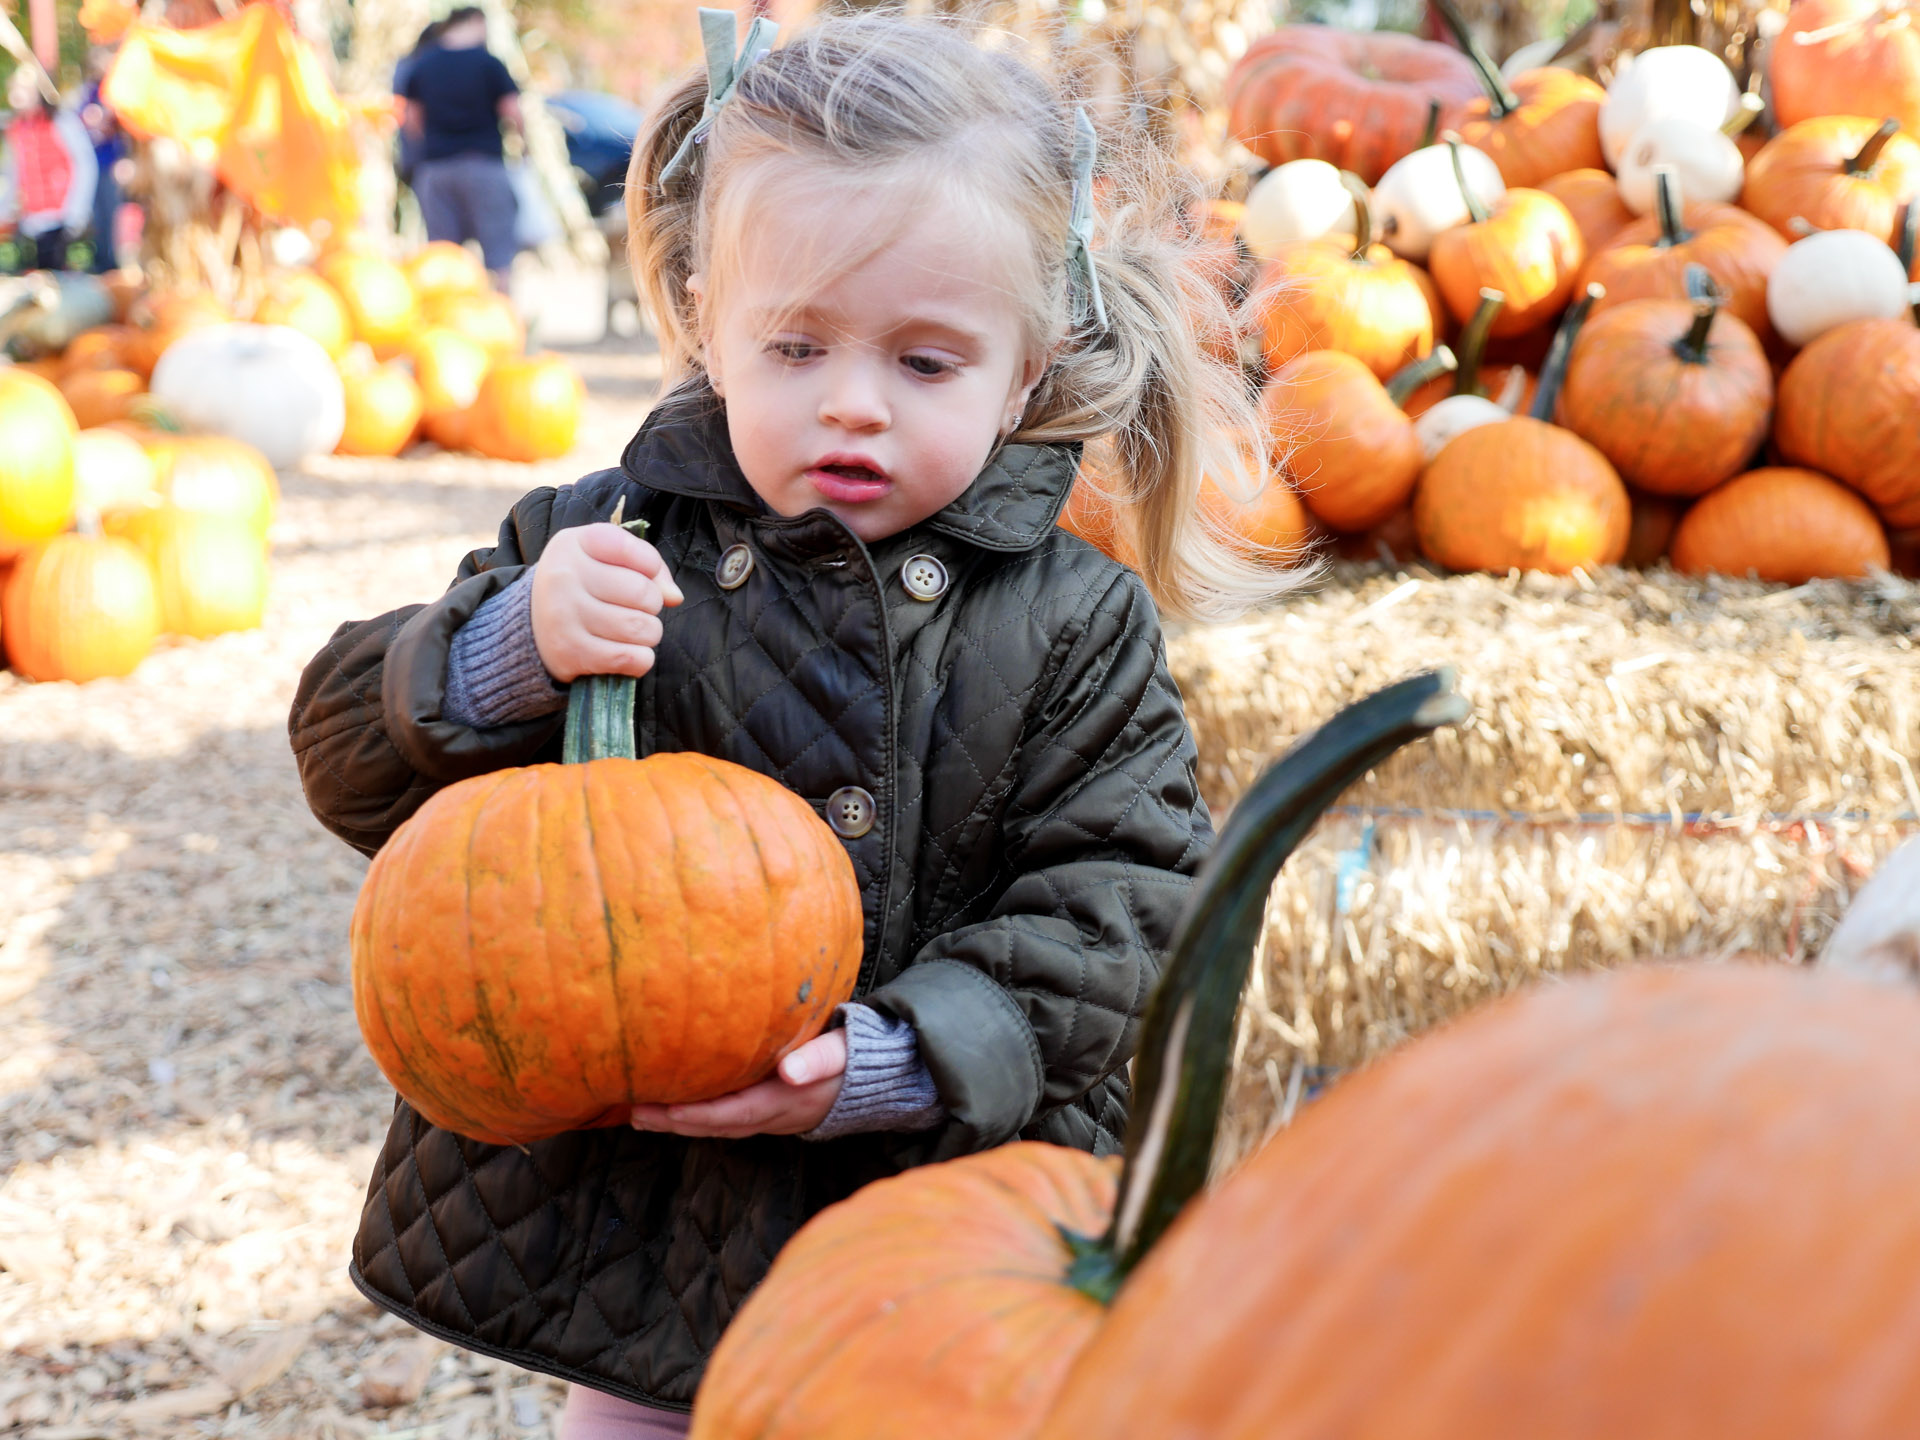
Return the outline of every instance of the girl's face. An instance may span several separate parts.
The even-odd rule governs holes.
[[[780,208],[781,221],[745,238],[717,305],[701,316],[709,377],[726,402],[731,443],[747,481],[774,512],[789,516],[824,507],[869,543],[896,534],[941,510],[967,490],[1001,435],[1012,428],[1043,367],[1029,352],[1012,292],[1023,261],[1015,245],[957,205],[927,205],[885,246],[821,285],[797,291],[793,255],[806,250],[805,236],[860,222],[844,197],[803,198]]]

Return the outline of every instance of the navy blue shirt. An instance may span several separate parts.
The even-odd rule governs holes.
[[[420,56],[404,79],[402,95],[421,104],[424,110],[425,133],[422,160],[430,161],[471,153],[501,158],[503,153],[497,107],[501,98],[518,91],[504,64],[483,46],[460,49],[434,49]]]

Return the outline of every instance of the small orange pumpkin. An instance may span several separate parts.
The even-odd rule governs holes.
[[[1598,168],[1584,168],[1566,172],[1543,181],[1537,188],[1551,195],[1564,205],[1580,230],[1587,253],[1590,257],[1610,245],[1622,231],[1640,220],[1620,197],[1618,183],[1609,172]]]
[[[369,360],[364,364],[345,363],[341,370],[345,404],[345,425],[336,450],[343,455],[394,456],[407,446],[418,429],[422,414],[422,391],[405,362],[396,360],[377,365]]]
[[[318,271],[340,296],[351,320],[355,338],[368,344],[382,360],[403,353],[419,326],[419,311],[413,288],[401,268],[377,254],[360,251],[339,251],[322,258]]]
[[[158,502],[155,464],[141,444],[128,433],[110,426],[81,430],[73,442],[76,487],[75,511],[109,512],[119,507]]]
[[[267,598],[268,568],[264,548],[246,522],[233,516],[188,510],[165,503],[119,510],[107,516],[107,529],[137,545],[153,570],[163,632],[201,639],[260,626]]]
[[[67,371],[59,380],[59,389],[73,411],[77,424],[84,429],[104,425],[128,418],[147,391],[146,383],[132,370],[82,367]]]
[[[229,323],[233,317],[226,307],[208,293],[195,291],[150,293],[134,303],[129,313],[133,331],[125,340],[123,350],[126,366],[148,381],[160,357],[181,336],[204,327]]]
[[[1607,93],[1599,84],[1570,70],[1552,66],[1529,69],[1508,80],[1479,43],[1452,0],[1435,0],[1434,8],[1476,70],[1484,94],[1467,103],[1451,119],[1462,140],[1489,155],[1509,188],[1537,188],[1547,179],[1575,169],[1604,166],[1598,115]]]
[[[354,338],[353,320],[339,293],[317,273],[302,270],[276,276],[254,313],[254,323],[284,325],[310,336],[336,361],[345,355]]]
[[[232,516],[241,519],[264,544],[277,507],[279,492],[276,473],[261,453],[245,442],[216,435],[190,435],[135,429],[130,431],[142,444],[155,464],[157,492],[165,499],[184,509]]]
[[[1372,241],[1372,223],[1363,192],[1355,190],[1361,241],[1352,249],[1322,240],[1279,246],[1247,302],[1262,335],[1267,367],[1272,371],[1309,350],[1336,350],[1358,357],[1378,378],[1385,379],[1432,351],[1442,325],[1439,297],[1427,273]]]
[[[1493,323],[1491,334],[1496,337],[1524,334],[1550,324],[1566,307],[1586,256],[1582,236],[1571,214],[1553,196],[1538,190],[1511,187],[1491,208],[1482,204],[1461,173],[1459,141],[1451,140],[1455,171],[1469,214],[1469,223],[1434,235],[1428,265],[1438,290],[1455,320],[1465,322],[1477,312],[1482,290],[1493,289],[1506,297]]]
[[[1884,4],[1879,0],[1796,0],[1785,16],[1784,30],[1768,46],[1768,74],[1777,124],[1789,128],[1814,117],[1861,114],[1896,118],[1913,133],[1920,133],[1920,35],[1905,4]]]
[[[1799,238],[1798,220],[1816,229],[1859,229],[1893,245],[1902,208],[1920,192],[1920,144],[1898,132],[1899,121],[1835,114],[1802,121],[1770,139],[1749,165],[1740,204],[1791,240]]]
[[[525,357],[511,357],[496,362],[483,383],[473,411],[472,446],[491,458],[524,462],[560,458],[573,448],[584,403],[584,386],[575,370],[557,355],[543,354]]]
[[[54,385],[17,367],[0,368],[0,472],[0,562],[30,544],[53,537],[66,528],[72,516],[75,497],[73,442],[77,427],[70,407]]]
[[[428,323],[464,334],[483,346],[493,358],[499,358],[524,352],[526,342],[525,327],[509,298],[491,290],[480,293],[455,294],[429,303],[425,312]]]
[[[1251,466],[1251,477],[1260,488],[1248,499],[1229,493],[1213,475],[1203,477],[1199,500],[1200,509],[1224,531],[1232,545],[1239,551],[1266,564],[1283,567],[1301,562],[1314,529],[1300,498],[1285,476],[1263,463]]]
[[[1920,411],[1920,331],[1909,319],[1857,320],[1824,333],[1799,352],[1780,377],[1774,440],[1782,459],[1835,477],[1862,493],[1892,529],[1920,526],[1920,428],[1913,419]]]
[[[417,336],[408,351],[422,395],[423,414],[429,422],[450,413],[469,409],[476,401],[492,360],[485,348],[466,334],[440,327],[430,327]]]
[[[1715,487],[1745,467],[1766,437],[1773,401],[1772,370],[1758,339],[1739,319],[1721,312],[1721,294],[1703,269],[1695,266],[1687,276],[1691,300],[1637,299],[1594,316],[1581,332],[1571,356],[1558,411],[1560,422],[1605,453],[1627,483],[1657,494],[1696,495]]]
[[[404,270],[423,307],[430,308],[437,302],[453,296],[486,293],[491,289],[491,280],[482,261],[461,245],[436,240],[420,248],[405,261]]]
[[[59,357],[63,374],[84,368],[126,369],[125,348],[134,337],[131,327],[119,324],[110,324],[89,329],[78,334]]]
[[[65,533],[26,550],[13,564],[0,597],[0,632],[10,664],[32,680],[81,682],[128,674],[148,655],[159,632],[159,610],[152,574],[140,551],[125,539],[94,534]]]
[[[1701,497],[1682,518],[1670,544],[1673,567],[1685,573],[1755,574],[1763,580],[1799,585],[1815,578],[1857,578],[1891,565],[1887,531],[1860,494],[1815,471],[1775,466],[1743,473]]]

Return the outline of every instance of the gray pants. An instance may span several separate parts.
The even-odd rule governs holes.
[[[413,182],[429,240],[461,243],[474,238],[482,247],[486,267],[491,271],[507,271],[518,249],[515,236],[517,202],[505,165],[499,158],[478,154],[461,154],[442,159],[422,161],[415,168]]]

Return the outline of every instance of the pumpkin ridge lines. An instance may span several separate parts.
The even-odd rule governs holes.
[[[605,882],[594,803],[595,777],[593,763],[578,767],[587,853],[592,863],[583,868],[583,878],[595,890],[607,941],[607,975],[609,998],[619,1042],[629,1108],[634,1090],[634,1060],[624,1009],[620,1002],[622,990],[620,973],[623,959],[619,927],[615,923],[609,889]],[[614,826],[623,843],[626,837],[620,827]],[[584,1074],[586,1059],[583,1051],[580,1056]],[[588,1083],[589,1097],[599,1100],[592,1093],[593,1086]]]

